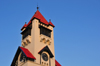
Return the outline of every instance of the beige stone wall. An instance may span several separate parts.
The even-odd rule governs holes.
[[[28,65],[29,66],[43,66],[39,64],[32,61],[27,61]]]
[[[40,64],[40,54],[37,53],[41,50],[41,49],[47,45],[51,51],[53,53],[54,57],[50,59],[51,61],[51,66],[55,66],[55,57],[54,46],[54,40],[53,31],[53,27],[51,26],[47,26],[43,24],[40,24],[39,20],[35,19],[32,21],[31,37],[31,39],[28,39],[32,41],[27,45],[24,47],[26,48],[33,54],[36,59],[35,62],[31,62],[31,61],[28,62],[28,66],[33,66],[31,65],[32,63],[33,65],[34,66],[34,65],[37,66],[41,66],[37,64]],[[51,34],[51,38],[44,35],[40,35],[40,32],[39,25],[45,26],[44,27],[49,29],[52,30]],[[24,41],[26,40],[22,40],[22,44],[23,46],[23,41]],[[42,42],[43,37],[44,39]],[[26,38],[25,37],[25,39],[26,39]],[[49,40],[49,41],[48,42],[48,40]]]

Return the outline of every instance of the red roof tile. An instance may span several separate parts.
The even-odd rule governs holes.
[[[56,60],[55,61],[56,66],[61,66]]]
[[[55,27],[51,21],[47,24],[52,26]]]
[[[36,59],[31,53],[28,49],[22,47],[18,47],[17,51],[11,64],[11,66],[15,66],[16,60],[17,60],[20,53],[21,52],[23,52],[27,58],[31,59],[36,60]]]
[[[22,26],[21,31],[22,29],[27,27],[27,26],[26,22],[23,27]]]
[[[29,24],[25,24],[27,25],[23,26],[21,30],[25,27],[27,27],[30,23],[31,25],[32,20],[35,18],[39,19],[41,23],[43,23],[47,25],[50,25],[54,27],[55,26],[51,23],[53,22],[49,22],[48,24],[48,22],[38,10],[37,10],[31,19],[28,23]]]
[[[27,25],[27,26],[31,24],[32,21],[29,21]]]
[[[47,21],[39,11],[37,10],[33,17],[30,19],[33,20],[31,19],[36,18],[40,20],[40,22],[44,23],[44,24],[48,25],[48,22]]]
[[[31,53],[28,49],[21,47],[20,47],[23,52],[25,53],[26,57],[33,59],[36,59]]]

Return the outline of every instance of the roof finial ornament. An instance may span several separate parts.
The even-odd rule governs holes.
[[[39,9],[38,4],[37,2],[37,11]]]
[[[25,24],[27,23],[26,21]]]
[[[51,22],[51,19],[49,19],[49,22]]]

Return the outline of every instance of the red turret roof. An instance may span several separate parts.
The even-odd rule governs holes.
[[[52,26],[55,27],[51,21],[47,24]]]
[[[31,19],[28,23],[29,24],[25,24],[21,29],[21,30],[31,24],[31,23],[34,18],[39,19],[41,23],[43,23],[47,25],[50,25],[54,27],[55,26],[51,23],[53,22],[49,22],[48,24],[48,22],[38,10],[37,10]]]
[[[21,31],[22,29],[27,27],[27,26],[26,22],[23,27],[22,26]]]

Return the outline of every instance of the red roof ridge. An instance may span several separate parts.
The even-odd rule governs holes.
[[[23,27],[22,26],[21,31],[22,29],[27,27],[27,26],[26,22]]]
[[[21,47],[20,47],[23,52],[25,53],[26,57],[33,59],[35,59],[36,61],[36,59],[28,49]]]
[[[43,24],[48,24],[48,22],[44,17],[39,11],[40,10],[37,10],[33,17],[32,16],[31,20],[34,18],[36,18],[40,20],[40,22],[45,23]]]

